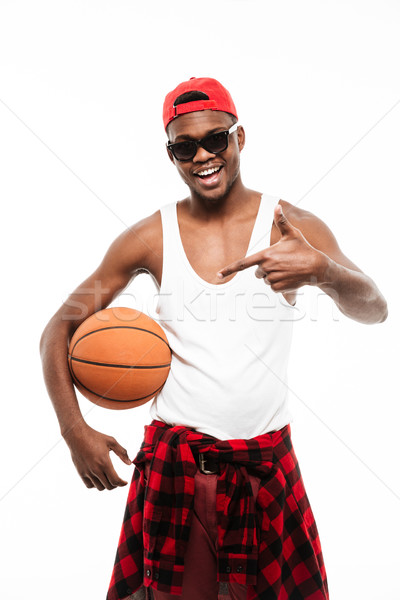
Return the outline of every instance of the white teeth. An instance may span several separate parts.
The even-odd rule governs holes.
[[[211,168],[197,173],[198,176],[204,176],[209,175],[218,171],[220,167],[214,167],[216,168]]]

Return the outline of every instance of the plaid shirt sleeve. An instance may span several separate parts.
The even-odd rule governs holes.
[[[143,586],[179,596],[182,591],[185,549],[189,538],[194,496],[194,477],[197,467],[193,454],[200,451],[216,457],[222,466],[217,485],[218,557],[218,581],[243,583],[248,586],[248,600],[329,600],[327,580],[318,532],[291,441],[290,426],[249,440],[232,440],[222,441],[181,426],[170,427],[159,421],[153,421],[145,430],[145,438],[134,462],[136,466],[129,494],[113,572],[106,600],[122,600]],[[256,499],[252,494],[249,473],[260,478],[260,489]],[[144,464],[150,460],[149,481],[144,481]]]

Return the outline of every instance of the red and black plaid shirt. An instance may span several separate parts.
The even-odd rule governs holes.
[[[145,430],[145,437],[140,450],[134,461],[136,467],[130,489],[112,577],[106,600],[122,600],[144,585],[175,595],[182,594],[185,551],[190,532],[195,486],[194,478],[197,468],[193,453],[202,452],[218,459],[221,466],[217,487],[218,551],[218,582],[235,582],[248,585],[248,600],[329,600],[327,580],[318,532],[291,441],[291,426],[246,440],[231,440],[223,441],[182,426],[171,427],[160,421],[153,421]],[[253,497],[249,473],[261,479],[257,498]],[[151,461],[149,480],[145,482],[144,467],[146,461]]]

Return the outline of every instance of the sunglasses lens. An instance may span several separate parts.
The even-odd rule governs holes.
[[[225,132],[218,132],[209,136],[203,140],[203,144],[204,148],[209,152],[215,154],[222,152],[227,149],[227,139],[228,139],[226,130]]]
[[[188,141],[178,142],[169,146],[175,158],[180,161],[188,161],[193,159],[197,152],[198,145],[201,145],[208,153],[217,154],[225,151],[228,145],[228,131],[222,131],[210,135],[198,142],[188,140]]]
[[[185,142],[179,142],[175,144],[171,148],[176,159],[184,161],[187,160],[191,160],[195,155],[197,150],[196,143],[189,141]]]

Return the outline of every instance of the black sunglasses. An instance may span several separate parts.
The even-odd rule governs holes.
[[[209,135],[200,140],[190,140],[173,143],[168,142],[167,147],[172,153],[176,160],[181,161],[191,161],[195,156],[200,145],[203,148],[208,152],[212,154],[217,154],[226,150],[228,146],[228,139],[230,134],[237,130],[239,124],[235,124],[228,130],[220,131]]]

